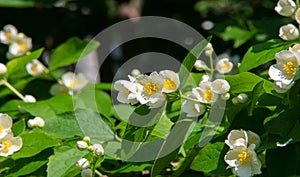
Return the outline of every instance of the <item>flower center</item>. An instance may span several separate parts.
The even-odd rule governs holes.
[[[79,84],[80,83],[76,80],[74,80],[69,83],[69,88],[73,89],[77,87]]]
[[[287,75],[292,77],[296,74],[295,73],[297,66],[292,62],[291,61],[287,62],[287,63],[283,65],[283,70],[286,74]]]
[[[158,90],[158,88],[156,84],[152,83],[147,83],[144,87],[143,89],[144,91],[145,92],[150,95],[151,95],[157,92]]]
[[[249,163],[251,160],[252,156],[251,152],[247,151],[249,152],[244,151],[238,154],[238,159],[241,164]]]
[[[131,92],[129,89],[125,88],[124,88],[123,92],[127,95],[129,95]]]
[[[171,90],[175,90],[176,88],[176,83],[172,80],[174,79],[165,79],[164,82],[164,89]]]
[[[207,90],[207,91],[203,93],[203,98],[208,101],[211,101],[213,96],[213,91],[211,89]]]
[[[3,126],[0,125],[0,135],[3,131]]]
[[[33,64],[31,68],[31,69],[33,73],[37,73],[38,72],[38,68],[36,64]]]
[[[26,51],[27,47],[28,46],[24,43],[20,44],[19,43],[19,47],[20,51]]]
[[[3,140],[2,143],[2,152],[8,152],[9,148],[12,146],[12,142],[8,140]]]
[[[230,66],[228,61],[224,61],[223,66],[222,65],[221,70],[224,70],[222,71],[227,70],[231,67]]]
[[[5,35],[5,36],[9,41],[12,37],[12,34],[9,32],[8,31]]]

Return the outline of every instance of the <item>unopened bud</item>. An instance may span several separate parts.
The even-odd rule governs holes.
[[[27,103],[32,103],[36,102],[36,98],[31,95],[25,95],[23,101]]]
[[[84,141],[89,144],[90,142],[90,137],[88,136],[86,136],[83,138],[83,142]]]
[[[246,94],[242,93],[238,95],[237,98],[239,103],[244,103],[248,101],[248,96]]]
[[[134,69],[131,71],[131,75],[134,77],[136,77],[140,75],[141,74],[140,70],[136,69]]]
[[[45,124],[45,122],[43,118],[39,117],[35,117],[33,120],[35,121],[35,125],[38,127],[43,128]]]
[[[208,68],[205,62],[201,60],[196,60],[195,64],[194,65],[195,69],[199,71],[207,70]]]
[[[79,169],[85,169],[89,167],[90,166],[90,162],[85,158],[82,158],[76,161],[76,167]]]
[[[27,122],[28,127],[30,128],[34,128],[35,126],[35,121],[33,119],[29,119]]]
[[[104,154],[104,150],[101,144],[94,144],[93,147],[94,147],[94,151],[97,156],[102,156]]]
[[[237,98],[238,97],[234,97],[232,100],[232,102],[234,105],[239,104],[239,102]]]
[[[6,74],[7,70],[7,69],[6,65],[5,65],[1,63],[0,64],[0,75],[2,75]]]
[[[223,93],[225,94],[221,94],[221,99],[225,100],[229,100],[230,98],[230,94],[228,93]]]
[[[93,152],[94,151],[94,147],[91,145],[90,146],[89,145],[87,149],[89,150],[87,151]]]
[[[84,150],[88,148],[88,145],[86,141],[77,141],[76,145],[79,150]]]
[[[93,173],[91,169],[85,169],[81,171],[81,176],[84,177],[92,177],[92,173]]]

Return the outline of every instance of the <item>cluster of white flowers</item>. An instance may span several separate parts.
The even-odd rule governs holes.
[[[148,105],[151,108],[156,108],[162,106],[166,101],[166,93],[171,93],[177,91],[180,84],[179,78],[178,74],[172,71],[168,70],[163,70],[158,73],[153,71],[150,75],[144,75],[140,74],[135,77],[129,76],[129,80],[119,80],[115,82],[114,87],[118,92],[117,100],[122,103],[133,104],[139,103]]]
[[[9,45],[9,49],[7,53],[7,58],[10,59],[24,55],[27,52],[31,50],[32,46],[32,39],[24,34],[25,33],[19,33],[15,26],[9,24],[4,26],[2,31],[0,31],[0,42],[4,44]]]
[[[90,141],[90,137],[87,136],[82,139],[83,140],[77,141],[76,145],[79,150],[87,150],[91,152],[94,158],[98,158],[97,159],[103,156],[104,154],[104,149],[101,144],[91,144]],[[88,167],[90,167],[90,162],[89,160],[85,158],[80,158],[82,159],[77,160],[76,165],[77,168],[81,170],[81,176],[84,177],[92,177],[92,170]]]
[[[2,156],[6,157],[21,149],[23,143],[22,142],[22,138],[18,136],[16,137],[15,138],[11,130],[13,122],[11,118],[11,117],[6,114],[4,114],[0,113],[0,156]]]
[[[229,134],[225,142],[230,148],[230,149],[227,153],[224,158],[225,162],[229,165],[228,168],[232,168],[232,172],[236,175],[242,177],[249,177],[261,173],[261,163],[256,154],[255,149],[260,145],[261,141],[259,136],[255,133],[250,131],[238,130],[232,130]]]
[[[276,64],[272,65],[269,69],[269,75],[272,80],[274,80],[274,88],[276,92],[280,93],[284,93],[288,91],[292,87],[293,83],[294,76],[297,68],[300,64],[300,44],[295,44],[294,46],[289,48],[289,50],[283,50],[275,54]],[[293,0],[279,0],[276,7],[275,6],[275,11],[281,15],[287,17],[294,16],[298,24],[300,24],[300,9]],[[294,40],[299,38],[299,29],[292,24],[288,24],[281,27],[279,31],[279,36],[284,40]]]

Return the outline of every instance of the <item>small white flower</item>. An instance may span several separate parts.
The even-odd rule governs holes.
[[[213,91],[212,83],[208,81],[206,82],[204,82],[200,83],[199,87],[193,88],[192,91],[193,94],[200,102],[208,104],[214,103],[218,98],[218,94],[217,94],[214,92]]]
[[[136,77],[140,75],[141,74],[140,70],[136,69],[134,69],[131,71],[131,75],[134,77]]]
[[[21,149],[22,145],[22,138],[18,136],[19,137],[13,137],[13,135],[14,134],[10,133],[8,134],[0,140],[0,156],[2,156],[6,157]]]
[[[150,106],[150,108],[156,108],[162,106],[165,102],[166,98],[164,94],[162,94],[162,90],[164,85],[164,78],[156,72],[152,72],[149,76],[145,75],[141,75],[136,78],[136,83],[142,84],[143,88],[140,94],[137,98],[138,101],[142,104],[146,104]]]
[[[299,34],[299,32],[297,28],[292,24],[288,24],[288,25],[281,26],[279,30],[279,37],[283,39],[284,40],[294,40],[298,38]]]
[[[6,44],[10,44],[14,39],[17,36],[18,32],[18,31],[15,26],[8,24],[9,25],[5,25],[2,31],[0,31],[0,39],[1,43]]]
[[[238,95],[237,98],[238,102],[240,103],[244,103],[248,101],[248,96],[244,93],[242,93]]]
[[[66,72],[62,77],[62,82],[69,90],[69,94],[73,94],[73,93],[78,91],[88,84],[88,81],[85,76],[81,73],[76,74],[71,72]]]
[[[232,130],[228,135],[226,140],[225,141],[226,144],[232,149],[237,146],[247,146],[252,144],[256,144],[255,145],[256,148],[260,146],[261,141],[259,136],[255,133],[251,131],[237,130]]]
[[[236,175],[242,177],[248,177],[252,176],[256,174],[260,174],[261,172],[261,163],[259,159],[258,159],[255,150],[254,152],[255,146],[255,144],[252,144],[248,147],[243,145],[237,146],[235,146],[232,150],[228,151],[224,158],[225,162],[229,165],[228,167],[232,168],[232,172]]]
[[[222,94],[226,93],[230,90],[230,86],[228,82],[226,80],[222,79],[217,79],[213,81],[212,84],[212,88],[213,92],[217,93],[218,94]]]
[[[294,1],[292,0],[279,0],[276,7],[275,6],[275,11],[279,14],[283,16],[288,16],[286,17],[293,15],[294,12],[296,8],[296,5]]]
[[[206,106],[200,103],[188,100],[185,100],[182,105],[182,108],[181,108],[183,112],[187,113],[187,117],[197,117],[203,114],[206,110]],[[196,99],[193,95],[189,95],[190,98]]]
[[[93,146],[95,154],[98,156],[100,156],[104,155],[104,149],[102,145],[100,144],[94,144]]]
[[[0,139],[1,139],[11,132],[12,122],[13,122],[11,118],[11,117],[6,114],[4,114],[0,113]]]
[[[79,150],[84,150],[88,148],[88,145],[86,141],[78,141],[77,140],[76,145]]]
[[[19,33],[15,39],[13,41],[9,47],[9,54],[13,57],[18,57],[24,55],[27,51],[31,50],[32,46],[32,39],[28,37],[24,34],[23,33]]]
[[[298,24],[300,24],[300,8],[298,8],[295,14],[295,18]]]
[[[5,66],[3,63],[0,63],[0,75],[6,74],[7,70],[6,64]]]
[[[89,169],[85,169],[81,171],[81,177],[92,177],[92,173],[93,173],[91,169],[87,168]]]
[[[296,69],[299,65],[299,63],[295,55],[291,52],[287,50],[284,50],[275,54],[276,64],[275,64],[271,66],[270,67],[268,72],[271,79],[278,82],[282,82],[284,85],[288,85],[292,83],[296,70]]]
[[[230,62],[228,58],[223,58],[219,60],[216,64],[216,69],[219,73],[223,74],[228,73],[232,70],[233,66],[233,63],[231,61]]]
[[[88,159],[84,158],[82,158],[76,161],[76,166],[77,168],[82,170],[88,168],[90,165],[90,161],[89,163]]]
[[[36,102],[36,98],[34,96],[30,95],[25,95],[23,101],[26,103],[32,103]]]
[[[164,83],[163,87],[162,92],[169,93],[173,92],[177,90],[180,84],[179,78],[178,74],[172,71],[168,70],[162,70],[164,71],[160,71],[160,73],[159,73],[162,77],[164,81]]]
[[[39,75],[44,72],[44,68],[45,69],[43,64],[39,61],[35,59],[34,61],[33,59],[33,61],[26,64],[26,69],[29,74],[33,76],[35,76]]]
[[[196,60],[195,64],[194,65],[195,69],[199,71],[207,70],[208,68],[205,62],[201,60]]]
[[[125,80],[119,80],[115,82],[114,87],[118,92],[117,100],[122,103],[129,103],[133,105],[134,104],[138,103],[137,97],[141,96],[140,95],[140,93],[143,89],[143,87],[141,84],[134,82],[134,80],[129,81]]]

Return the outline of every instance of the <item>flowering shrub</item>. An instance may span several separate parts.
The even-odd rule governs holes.
[[[239,176],[243,177],[258,176],[296,176],[300,174],[300,150],[300,124],[299,120],[300,92],[300,47],[299,38],[300,8],[299,1],[287,0],[279,0],[275,9],[277,13],[294,21],[279,28],[278,39],[273,39],[250,47],[239,64],[235,63],[231,57],[216,57],[210,37],[201,40],[190,50],[177,70],[167,66],[159,70],[146,71],[139,68],[126,72],[120,72],[129,79],[116,79],[111,83],[90,83],[85,75],[68,67],[102,46],[105,41],[84,40],[74,37],[63,43],[53,50],[49,63],[42,60],[43,48],[32,50],[32,39],[21,32],[12,25],[5,25],[0,33],[0,42],[7,47],[7,62],[0,64],[0,96],[2,100],[0,110],[0,176],[47,176],[51,177],[64,176],[81,176],[85,177],[122,175],[135,176],[147,174],[154,176]],[[262,71],[255,71],[263,64]]]

